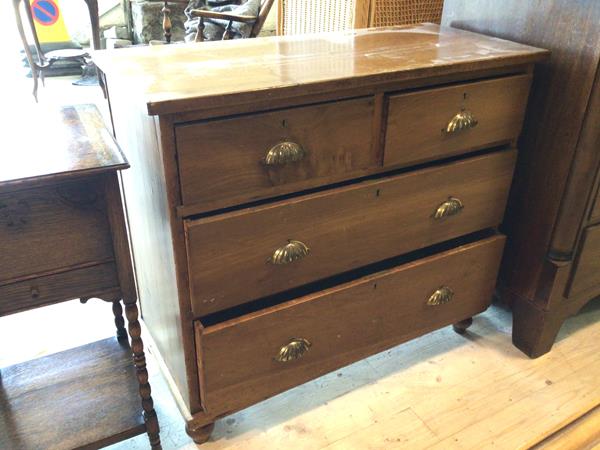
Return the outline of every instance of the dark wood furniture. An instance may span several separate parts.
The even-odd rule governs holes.
[[[136,302],[136,294],[117,171],[128,168],[128,164],[105,127],[97,109],[90,105],[64,107],[59,111],[37,110],[15,111],[15,120],[5,127],[5,142],[18,143],[18,148],[6,150],[0,170],[0,312],[1,316],[68,300],[98,298],[112,303],[119,341],[110,339],[14,366],[2,369],[0,391],[0,449],[52,449],[97,448],[147,431],[153,449],[160,449],[159,429],[151,395]],[[44,339],[24,324],[24,331],[30,339]],[[121,300],[124,304],[131,344],[127,340]],[[36,132],[31,132],[30,123],[37,124]],[[15,336],[16,345],[24,336]],[[30,121],[21,120],[26,115]]]
[[[78,62],[83,66],[87,66],[91,64],[88,51],[84,49],[70,49],[56,50],[45,53],[42,49],[37,35],[32,12],[29,0],[12,0],[17,27],[23,46],[27,61],[30,67],[33,81],[33,95],[37,102],[37,96],[39,80],[44,81],[44,70],[49,68],[58,61],[68,60]],[[97,0],[83,0],[87,7],[89,15],[92,33],[92,48],[96,50],[100,49],[100,38],[99,15],[98,4]],[[32,53],[29,42],[27,38],[28,34],[32,36],[35,55]],[[24,13],[26,17],[28,26],[27,31],[23,25],[22,16]],[[104,89],[102,83],[100,88]]]
[[[195,37],[195,42],[200,42],[204,41],[203,30],[204,32],[204,19],[214,19],[228,22],[221,40],[229,40],[232,36],[232,27],[234,23],[242,23],[251,24],[252,26],[249,38],[255,38],[260,33],[275,0],[261,0],[260,10],[257,16],[248,16],[227,12],[222,12],[207,10],[191,10],[192,17],[200,17],[198,30]],[[171,43],[171,35],[172,25],[170,17],[170,10],[168,4],[173,2],[188,3],[188,0],[165,0],[162,10],[163,14],[163,29],[166,43]],[[209,6],[217,6],[241,4],[242,0],[210,0],[207,2]]]
[[[164,370],[188,423],[187,431],[197,443],[207,440],[216,419],[362,358],[451,323],[464,333],[472,316],[486,309],[490,302],[505,240],[494,228],[502,221],[516,157],[515,144],[526,107],[533,64],[546,56],[543,50],[429,24],[413,27],[365,30],[356,32],[216,42],[209,45],[177,46],[98,52],[96,61],[106,75],[115,133],[133,168],[123,174],[139,290],[146,323],[164,360]],[[211,69],[188,71],[190,60]]]
[[[483,0],[446,0],[444,19],[445,24],[551,49],[551,58],[538,67],[529,110],[520,144],[521,149],[504,228],[509,239],[502,267],[499,286],[499,294],[514,306],[513,339],[516,346],[533,358],[549,351],[564,320],[600,294],[600,4],[595,0],[550,0],[542,2],[531,0],[510,0],[499,2]]]

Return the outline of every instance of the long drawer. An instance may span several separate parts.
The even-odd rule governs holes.
[[[374,104],[372,97],[287,109],[271,112],[183,125],[176,128],[176,140],[183,203],[196,205],[198,210],[204,211],[316,186],[325,182],[333,182],[351,178],[361,171],[381,165],[381,154],[372,144]]]
[[[370,355],[436,329],[459,321],[483,311],[489,307],[504,244],[504,237],[497,235],[323,291],[205,328],[200,321],[196,321],[196,333],[200,379],[203,406],[211,417],[227,414]]]
[[[2,247],[0,254],[0,285],[19,279],[24,276],[54,272],[62,268],[94,263],[106,262],[114,258],[112,243],[101,182],[93,183],[88,179],[84,182],[70,182],[48,187],[9,192],[0,195],[0,240]]]
[[[112,296],[118,298],[120,290],[116,268],[114,263],[106,263],[94,266],[86,267],[6,285],[0,287],[0,316],[62,301],[66,299],[85,298],[100,296],[108,300]]]
[[[384,166],[400,167],[459,154],[471,150],[516,140],[520,132],[526,107],[531,79],[531,75],[520,75],[510,77],[474,82],[395,95],[390,97],[385,144]]]
[[[498,225],[502,219],[512,177],[516,154],[516,150],[506,150],[440,166],[356,184],[267,205],[185,222],[188,251],[188,259],[193,313],[198,317],[334,275],[479,230]]]

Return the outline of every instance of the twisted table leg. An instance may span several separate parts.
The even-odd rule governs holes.
[[[123,316],[123,309],[120,300],[112,302],[112,308],[114,316],[114,320],[117,331],[116,335],[118,340],[121,341],[125,340],[128,336]]]
[[[125,299],[125,313],[127,318],[129,334],[131,338],[131,345],[135,367],[140,388],[140,392],[146,429],[152,449],[162,449],[159,433],[159,426],[151,395],[151,388],[149,383],[143,344],[141,337],[141,327],[138,318],[138,310],[136,302],[127,302]]]

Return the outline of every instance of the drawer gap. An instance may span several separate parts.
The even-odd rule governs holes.
[[[270,307],[316,292],[331,288],[337,285],[345,283],[427,257],[501,234],[495,229],[486,229],[409,253],[382,261],[354,270],[350,271],[293,289],[217,312],[199,318],[202,325],[208,327]]]

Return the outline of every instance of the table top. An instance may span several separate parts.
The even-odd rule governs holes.
[[[474,33],[430,24],[412,26],[364,29],[341,32],[224,41],[136,47],[94,52],[92,57],[108,78],[108,83],[125,83],[126,91],[137,94],[147,105],[149,114],[166,114],[211,107],[228,106],[276,95],[301,95],[366,85],[386,81],[394,82],[469,71],[492,69],[508,65],[527,64],[544,59],[549,52],[540,49]]]
[[[41,104],[34,107],[12,110],[12,114],[3,118],[3,143],[0,168],[0,190],[36,181],[68,178],[83,175],[123,169],[128,168],[128,163],[106,127],[98,110],[95,105],[77,105],[61,107],[47,107]]]

